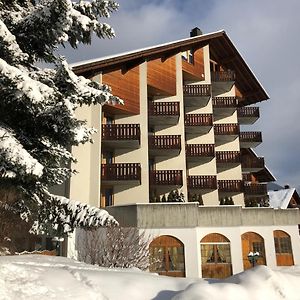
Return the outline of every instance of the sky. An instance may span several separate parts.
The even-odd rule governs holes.
[[[111,18],[103,21],[112,25],[116,33],[116,37],[112,40],[101,40],[95,38],[90,46],[80,46],[76,51],[68,47],[60,51],[71,62],[95,58],[163,43],[188,37],[191,28],[198,27],[205,33],[224,29],[269,95],[270,99],[259,104],[261,118],[252,126],[248,126],[246,130],[258,130],[263,132],[263,143],[254,149],[259,156],[264,156],[267,167],[277,179],[277,183],[283,185],[287,184],[300,190],[300,125],[298,121],[300,106],[300,94],[297,89],[300,84],[300,61],[299,57],[300,35],[298,31],[300,27],[300,0],[292,0],[180,0],[119,0],[120,7],[118,12],[114,13]]]

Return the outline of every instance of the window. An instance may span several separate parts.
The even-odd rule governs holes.
[[[263,256],[265,252],[264,247],[264,242],[253,242],[253,252],[255,252],[253,253],[258,252],[260,256]]]
[[[276,232],[280,232],[277,235],[275,230],[274,236],[274,238],[275,250],[276,254],[292,254],[292,248],[290,236],[289,236],[285,233],[278,231]]]
[[[150,272],[156,272],[162,275],[184,277],[185,275],[184,246],[179,240],[173,237],[169,236],[160,236],[152,241],[149,247],[150,253]]]
[[[230,246],[230,244],[206,244],[202,243],[201,246],[201,250],[202,264],[209,263],[231,263]]]
[[[109,189],[105,189],[105,207],[110,206],[114,205],[113,204],[113,189],[111,188],[107,188]]]

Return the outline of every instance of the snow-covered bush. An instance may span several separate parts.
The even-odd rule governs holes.
[[[77,247],[78,251],[78,259],[85,262],[111,268],[138,268],[142,270],[148,269],[150,260],[149,259],[149,239],[145,233],[145,232],[133,227],[110,227],[106,228],[100,228],[89,230],[81,230],[77,231],[78,237]]]

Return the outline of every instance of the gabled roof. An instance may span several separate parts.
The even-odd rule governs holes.
[[[115,70],[121,69],[125,71],[146,61],[152,60],[160,58],[163,60],[178,53],[191,49],[196,49],[201,48],[209,44],[210,48],[210,55],[212,59],[220,64],[227,69],[234,70],[236,74],[236,86],[244,96],[244,99],[240,105],[246,105],[269,99],[268,95],[230,39],[227,35],[224,30],[215,32],[201,35],[141,49],[115,55],[100,58],[92,60],[84,61],[72,64],[73,71],[78,75],[82,75],[86,77],[91,77],[101,72],[106,73]]]
[[[270,191],[268,192],[269,198],[270,207],[277,208],[286,209],[288,206],[294,194],[297,193],[295,188],[287,188],[289,189],[284,189],[276,191]]]

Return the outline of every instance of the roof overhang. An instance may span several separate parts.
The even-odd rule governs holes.
[[[243,100],[239,104],[243,106],[269,99],[269,97],[264,89],[225,32],[226,31],[219,31],[202,35],[164,44],[120,54],[88,61],[72,64],[73,71],[77,74],[90,78],[99,73],[105,73],[120,69],[124,72],[146,61],[150,61],[159,58],[164,60],[178,53],[191,49],[196,49],[201,48],[209,44],[211,58],[223,66],[228,69],[234,70],[236,74],[236,86],[243,95]]]

